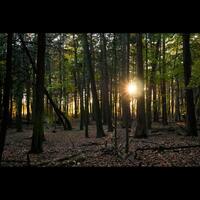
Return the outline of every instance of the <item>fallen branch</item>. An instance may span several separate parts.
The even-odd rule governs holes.
[[[137,155],[137,151],[143,151],[148,150],[157,151],[161,152],[165,150],[171,150],[180,149],[193,148],[200,147],[200,145],[189,145],[191,146],[186,145],[188,146],[184,146],[170,147],[166,147],[162,146],[149,148],[137,148],[134,153],[135,153],[134,157],[136,160]]]
[[[90,143],[83,144],[78,147],[92,146],[95,145],[95,146],[98,145],[102,145],[102,144],[94,142],[90,142]]]
[[[69,160],[80,155],[81,154],[83,153],[81,151],[80,153],[68,156],[66,156],[61,158],[45,161],[44,162],[34,165],[39,167],[41,166],[46,165],[48,165],[50,163],[57,162],[61,162],[67,160]]]
[[[3,160],[0,162],[13,163],[11,162],[20,163],[27,163],[27,161],[25,160]]]

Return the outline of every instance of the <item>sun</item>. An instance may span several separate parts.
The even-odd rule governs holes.
[[[137,91],[137,87],[135,83],[131,82],[132,83],[129,83],[127,87],[127,91],[129,94],[130,95],[136,95]]]

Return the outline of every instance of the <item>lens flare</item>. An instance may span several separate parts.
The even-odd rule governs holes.
[[[135,83],[132,82],[128,84],[127,90],[130,96],[131,95],[136,95],[137,93],[137,87]]]

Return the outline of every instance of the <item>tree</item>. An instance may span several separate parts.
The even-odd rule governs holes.
[[[152,120],[151,117],[152,119],[151,106],[151,95],[152,93],[151,88],[151,84],[149,76],[149,71],[148,67],[149,69],[148,60],[148,35],[146,32],[145,43],[145,48],[146,52],[145,50],[146,57],[145,61],[146,67],[146,105],[147,121],[147,128],[150,129],[151,129]]]
[[[43,151],[42,148],[42,144],[44,132],[43,121],[44,123],[44,84],[45,64],[45,58],[46,38],[45,33],[38,33],[38,45],[37,64],[36,74],[35,93],[35,100],[34,111],[33,130],[32,142],[31,151],[33,153],[40,153]]]
[[[103,109],[105,117],[106,124],[108,125],[108,132],[112,132],[113,131],[112,120],[111,112],[111,108],[109,100],[109,80],[108,67],[107,63],[106,46],[106,41],[105,34],[103,33],[100,34],[101,41],[101,45],[102,61],[102,80],[103,88],[102,88],[104,92],[103,97]]]
[[[163,125],[167,125],[167,114],[166,99],[166,83],[165,78],[166,74],[166,70],[165,55],[165,37],[163,33],[163,44],[162,42],[163,46],[162,45],[163,49],[163,56],[162,71],[162,81],[161,86],[162,102],[162,121]]]
[[[13,33],[8,33],[7,36],[7,48],[6,65],[6,75],[4,83],[3,103],[3,118],[1,123],[0,136],[0,161],[1,163],[3,151],[5,142],[6,135],[8,122],[9,122],[9,100],[11,88],[11,83],[12,79],[11,75],[12,71],[12,47]]]
[[[191,61],[190,42],[190,34],[188,33],[184,33],[183,36],[183,58],[184,72],[185,86],[185,90],[186,108],[186,121],[187,135],[192,136],[197,136],[196,119],[195,112],[195,108],[193,98],[193,91],[189,86],[189,85],[191,78]]]
[[[101,112],[100,110],[98,98],[96,88],[94,73],[94,70],[91,63],[91,56],[89,48],[88,40],[87,35],[85,32],[83,35],[82,33],[83,39],[83,45],[84,53],[88,70],[89,72],[91,84],[92,95],[93,97],[95,113],[96,126],[97,130],[96,137],[99,138],[105,136],[104,129],[103,131],[102,119]]]
[[[116,42],[117,38],[116,39],[116,35],[114,32],[113,45],[112,43],[113,47],[113,57],[114,73],[114,143],[115,153],[117,150],[117,57],[116,46],[117,46]]]
[[[77,88],[79,93],[80,99],[80,130],[83,130],[84,120],[84,113],[83,96],[83,89],[82,85],[83,87],[82,81],[80,77],[80,73],[81,67],[79,67],[83,65],[79,64],[78,66],[78,59],[77,54],[78,42],[76,38],[75,39],[75,34],[73,34],[73,40],[74,56],[74,68],[73,73],[75,81],[75,88],[74,99],[76,99],[76,94],[77,90],[76,92]],[[76,106],[77,106],[75,101],[74,104],[75,102],[75,116],[76,114],[76,108],[77,110]]]
[[[67,130],[65,129],[71,130],[72,128],[70,121],[68,119],[61,110],[59,110],[58,106],[55,104],[52,98],[52,97],[45,87],[44,88],[44,93],[52,106],[59,119],[63,125],[65,130]],[[19,38],[20,38],[22,44],[22,48],[24,49],[28,57],[33,69],[33,77],[35,76],[34,73],[35,74],[37,70],[36,69],[35,63],[25,43],[21,34],[19,34]]]
[[[143,64],[142,45],[142,34],[140,33],[139,32],[136,36],[136,47],[137,51],[136,60],[137,76],[138,80],[138,85],[140,93],[137,99],[137,115],[136,120],[137,118],[137,123],[136,130],[134,136],[136,138],[142,138],[147,137],[146,118],[145,114],[145,110],[144,91],[144,71]]]

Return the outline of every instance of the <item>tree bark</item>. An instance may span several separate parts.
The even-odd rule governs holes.
[[[36,75],[35,94],[35,104],[33,108],[34,110],[33,132],[32,140],[31,153],[40,153],[44,150],[42,148],[42,144],[44,133],[44,125],[43,127],[44,121],[44,85],[45,65],[45,55],[46,41],[46,37],[45,33],[38,33],[38,49]]]
[[[82,65],[80,64],[78,65],[77,53],[78,43],[77,45],[77,40],[75,38],[75,34],[73,34],[73,38],[74,54],[74,63],[76,76],[75,83],[75,88],[76,86],[79,93],[80,99],[79,103],[80,101],[80,130],[83,130],[84,123],[83,119],[84,121],[84,113],[83,96],[83,92],[82,81],[80,77],[80,72]],[[74,76],[75,78],[75,73]],[[76,108],[75,109],[76,111]],[[76,113],[75,114],[76,116]]]
[[[27,110],[27,114],[26,118],[28,125],[30,122],[30,84],[27,80],[26,87],[26,93],[27,97],[26,95]]]
[[[176,92],[175,107],[175,121],[180,121],[181,117],[180,116],[180,108],[179,95],[180,91],[179,86],[179,82],[177,78],[176,79]]]
[[[148,61],[148,36],[146,33],[146,43],[145,47],[146,51],[146,104],[147,120],[147,128],[150,129],[151,129],[152,118],[151,109],[151,96],[152,92],[151,89],[151,85],[149,77]]]
[[[104,129],[103,131],[102,119],[101,112],[100,110],[98,98],[96,88],[94,73],[94,70],[91,63],[91,56],[89,48],[88,40],[87,35],[87,33],[83,33],[85,34],[82,34],[83,38],[83,46],[85,58],[86,62],[90,77],[92,93],[94,103],[95,113],[96,126],[97,130],[96,137],[99,138],[105,136]]]
[[[163,60],[162,65],[163,63],[162,68],[162,85],[161,89],[162,88],[161,92],[162,96],[162,121],[163,125],[167,125],[168,124],[167,119],[167,114],[166,99],[166,83],[165,78],[166,74],[166,70],[165,55],[165,37],[163,33]]]
[[[47,97],[50,103],[54,109],[54,110],[56,113],[59,119],[63,125],[65,130],[67,129],[69,130],[73,129],[72,128],[70,121],[67,118],[57,106],[54,102],[51,96],[45,87],[44,88],[44,93]],[[21,41],[23,47],[28,57],[33,68],[34,73],[36,72],[36,68],[35,63],[32,58],[28,49],[27,48],[22,36],[20,34],[19,37]]]
[[[11,78],[12,68],[12,47],[13,33],[8,33],[7,40],[7,48],[6,65],[6,72],[4,84],[3,102],[3,118],[1,123],[0,136],[0,163],[1,165],[2,156],[4,148],[6,135],[8,123],[9,121],[9,101],[11,88],[12,76]]]
[[[115,152],[117,152],[117,58],[116,45],[117,47],[116,40],[116,35],[114,32],[113,47],[113,57],[114,73],[114,142]]]
[[[138,80],[138,90],[141,92],[137,95],[139,95],[137,99],[137,123],[136,130],[134,136],[136,138],[143,138],[147,137],[146,118],[145,114],[145,110],[144,91],[144,71],[143,64],[142,45],[142,34],[140,33],[139,32],[136,36],[136,47],[137,51],[136,58],[137,76]]]
[[[184,33],[183,36],[183,59],[184,71],[185,87],[185,91],[186,109],[186,121],[187,135],[193,136],[197,136],[198,135],[197,133],[196,120],[194,103],[193,98],[193,92],[191,88],[189,88],[189,85],[191,77],[191,62],[190,43],[190,34],[188,33]]]
[[[129,95],[126,90],[127,86],[129,82],[129,54],[128,56],[129,50],[129,41],[128,37],[129,37],[127,33],[123,33],[121,34],[122,50],[122,66],[121,77],[122,81],[121,88],[121,94],[122,112],[122,127],[125,128],[126,128],[126,135],[128,132],[128,128],[131,127],[130,118],[130,109],[129,102],[130,104],[129,97],[130,99]]]
[[[105,116],[106,123],[108,126],[108,132],[112,132],[113,131],[112,120],[110,105],[109,98],[109,82],[108,67],[107,63],[106,46],[106,39],[104,33],[102,33],[100,34],[101,38],[101,45],[102,61],[103,67],[102,65],[103,71],[103,78],[102,76],[103,84],[103,108],[105,108],[104,112]]]

